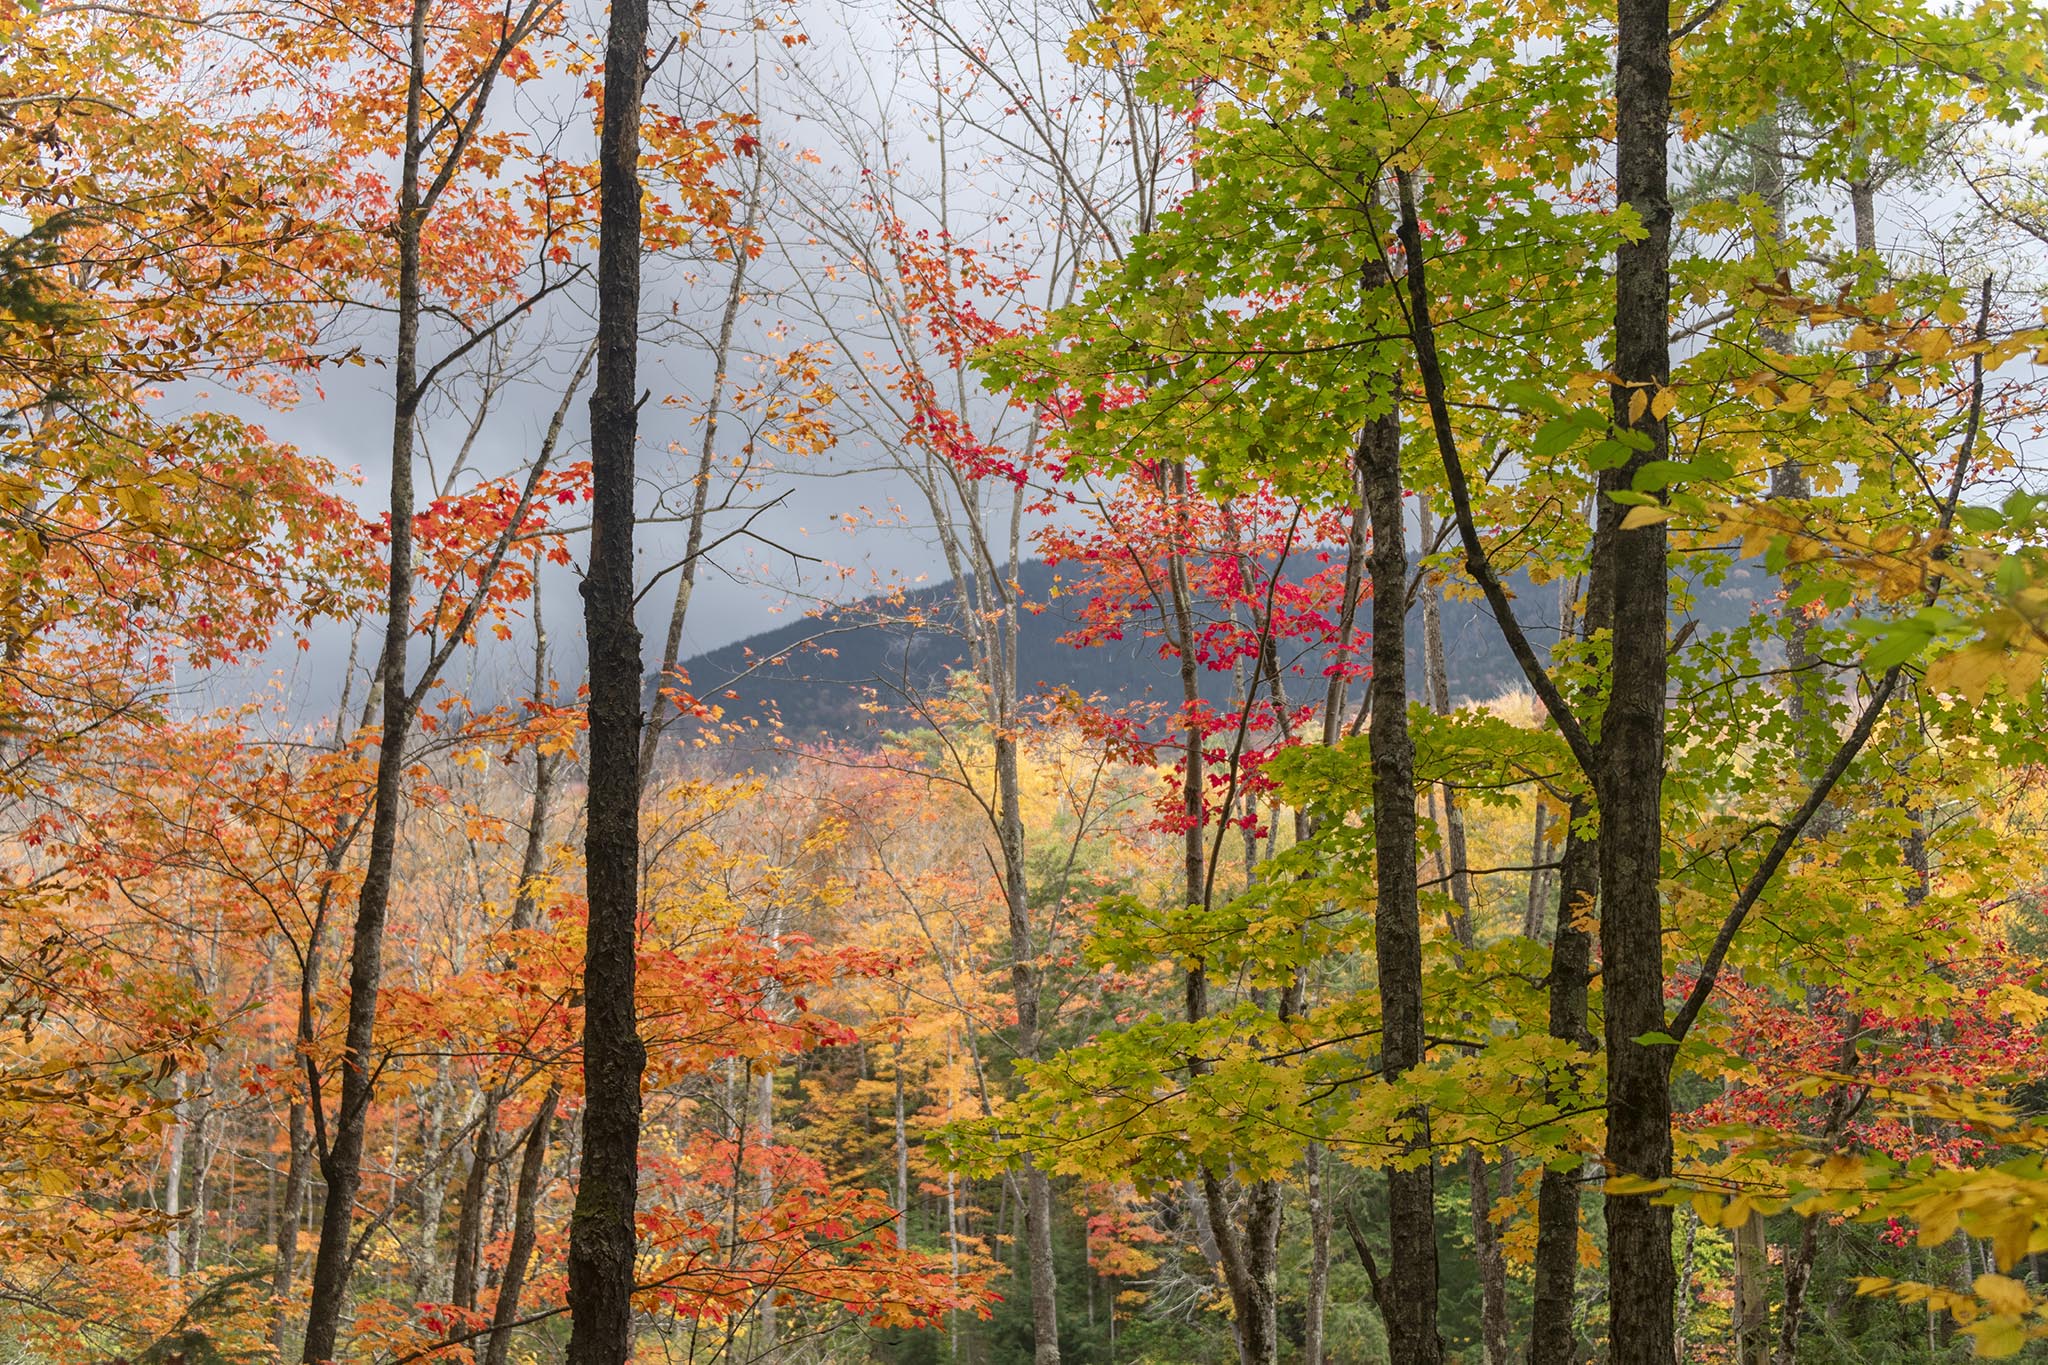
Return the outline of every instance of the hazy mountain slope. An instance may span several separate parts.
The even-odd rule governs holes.
[[[931,693],[967,661],[950,583],[916,589],[897,601],[871,600],[791,622],[686,661],[693,691],[722,705],[729,716],[778,714],[792,739],[826,735],[857,741],[881,730],[914,724],[914,696]],[[1084,599],[1070,592],[1053,597],[1054,569],[1031,560],[1018,576],[1027,601],[1043,609],[1021,617],[1020,684],[1027,692],[1066,688],[1120,702],[1153,699],[1168,703],[1179,700],[1177,666],[1159,653],[1159,640],[1138,637],[1089,648],[1062,643]],[[1524,685],[1483,601],[1452,599],[1443,604],[1448,679],[1455,698],[1486,700]],[[1737,572],[1725,586],[1700,593],[1699,629],[1708,632],[1738,623],[1758,603],[1758,574]],[[1558,588],[1511,581],[1521,618],[1540,648],[1554,640],[1558,611]],[[1291,663],[1301,697],[1321,689],[1319,652]],[[1207,675],[1204,694],[1221,701],[1231,688],[1227,674]],[[1420,612],[1411,614],[1411,653],[1419,654]]]

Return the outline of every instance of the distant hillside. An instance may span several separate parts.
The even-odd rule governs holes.
[[[789,736],[802,740],[827,735],[855,742],[912,723],[907,697],[932,692],[967,661],[950,583],[909,592],[900,602],[865,601],[792,622],[685,661],[694,691],[718,699],[730,717],[779,715]],[[1158,653],[1159,640],[1138,637],[1091,648],[1060,643],[1074,627],[1079,595],[1052,596],[1054,569],[1031,560],[1018,575],[1026,600],[1044,609],[1021,617],[1020,685],[1026,692],[1065,688],[1122,702],[1150,699],[1171,704],[1179,698],[1178,665]],[[1446,600],[1442,611],[1448,675],[1454,698],[1484,700],[1524,685],[1483,601]],[[1702,592],[1696,613],[1705,632],[1741,622],[1756,603],[1755,575],[1738,572],[1721,588]],[[1558,588],[1510,581],[1520,617],[1539,648],[1547,650],[1557,633]],[[1320,648],[1292,669],[1302,698],[1320,690]],[[1410,612],[1411,682],[1420,685],[1420,612]],[[1209,674],[1204,681],[1204,694],[1221,701],[1231,687],[1227,674]],[[911,626],[903,618],[916,615],[928,624]]]

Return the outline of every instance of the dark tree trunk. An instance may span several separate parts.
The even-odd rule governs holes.
[[[1608,1077],[1606,1163],[1610,1175],[1667,1178],[1672,1170],[1671,1073],[1675,1047],[1643,1037],[1667,1031],[1659,875],[1667,665],[1667,536],[1662,522],[1623,531],[1624,507],[1601,498],[1594,556],[1608,568],[1613,586],[1612,669],[1595,777],[1600,818],[1601,955]],[[1627,489],[1638,467],[1668,456],[1668,430],[1657,401],[1669,379],[1669,261],[1668,134],[1671,82],[1669,0],[1618,0],[1616,159],[1618,199],[1633,211],[1643,235],[1619,246],[1616,267],[1614,425],[1635,446],[1626,465],[1602,474],[1603,493]],[[1606,1196],[1609,1262],[1612,1365],[1671,1365],[1676,1274],[1671,1249],[1672,1210],[1641,1193]]]
[[[312,1107],[320,1098],[313,1081],[314,1003],[322,970],[324,938],[332,896],[332,881],[322,884],[301,970],[295,1023],[294,1052],[307,1084],[306,1091],[294,1091],[288,1118],[289,1149],[285,1190],[276,1243],[277,1257],[273,1275],[273,1292],[279,1306],[273,1329],[273,1345],[283,1359],[287,1342],[289,1306],[295,1283],[299,1234],[315,1158]],[[343,840],[330,851],[324,863],[330,875],[340,868],[348,840]]]
[[[272,1290],[279,1307],[273,1330],[273,1345],[281,1359],[285,1353],[289,1313],[288,1305],[294,1288],[298,1236],[306,1191],[307,1168],[311,1159],[311,1142],[305,1100],[295,1097],[291,1102],[288,1121],[289,1147],[283,1205],[279,1214]]]
[[[538,1111],[524,1143],[514,1202],[512,1236],[493,1314],[485,1365],[505,1365],[528,1266],[537,1236],[536,1209],[549,1139],[549,1132],[560,1097],[560,1087],[552,1084],[543,1096]]]
[[[1369,742],[1373,784],[1372,814],[1376,865],[1375,931],[1378,984],[1382,1005],[1382,1073],[1389,1083],[1424,1061],[1423,962],[1417,886],[1417,831],[1412,743],[1407,720],[1406,633],[1406,541],[1398,414],[1392,411],[1370,422],[1360,442],[1357,455],[1371,526],[1372,625]],[[1438,1276],[1434,1214],[1434,1169],[1427,1157],[1414,1169],[1387,1169],[1390,1261],[1382,1298],[1391,1358],[1402,1365],[1435,1365],[1443,1356],[1437,1318]],[[1419,1153],[1427,1149],[1427,1133],[1420,1130],[1410,1146]],[[1409,1115],[1419,1128],[1427,1124],[1426,1113]]]
[[[1592,928],[1596,917],[1599,869],[1597,840],[1585,830],[1592,803],[1583,795],[1570,802],[1560,863],[1548,985],[1548,1028],[1551,1037],[1571,1043],[1583,1053],[1592,1054],[1598,1045],[1588,1026],[1588,1000],[1592,962]],[[1569,1365],[1578,1355],[1575,1322],[1579,1235],[1584,1183],[1580,1168],[1553,1170],[1546,1167],[1539,1181],[1530,1342],[1530,1365]],[[1577,627],[1581,638],[1590,639],[1611,627],[1614,594],[1608,564],[1593,565]],[[1578,1093],[1576,1070],[1553,1092],[1559,1103],[1570,1103]]]
[[[1211,1211],[1210,1225],[1235,1315],[1233,1325],[1241,1365],[1277,1365],[1279,1358],[1277,1297],[1270,1273],[1271,1249],[1276,1243],[1280,1216],[1279,1188],[1275,1182],[1258,1182],[1249,1193],[1250,1208],[1241,1231],[1230,1214],[1224,1183],[1214,1172],[1204,1169],[1202,1176],[1205,1202]]]
[[[593,495],[589,567],[582,585],[589,656],[589,763],[587,789],[586,882],[589,911],[583,990],[584,1137],[568,1253],[569,1365],[623,1365],[630,1355],[643,1049],[635,1013],[642,673],[640,639],[634,616],[634,554],[637,355],[640,291],[639,115],[645,73],[648,19],[645,0],[614,0],[609,17],[600,150],[600,229],[596,382],[590,406]]]
[[[456,1227],[452,1277],[451,1300],[457,1307],[475,1309],[479,1284],[485,1208],[490,1173],[494,1162],[493,1145],[496,1131],[499,1096],[494,1090],[485,1094],[470,1164],[465,1177]]]
[[[1570,1365],[1576,1355],[1575,1312],[1582,1181],[1579,1169],[1556,1170],[1546,1167],[1539,1181],[1529,1357],[1531,1365]],[[1597,845],[1580,832],[1580,823],[1589,811],[1584,799],[1573,802],[1559,873],[1560,893],[1553,936],[1549,988],[1549,1030],[1552,1037],[1567,1040],[1589,1053],[1595,1045],[1587,1027],[1587,1002],[1591,960],[1590,925],[1597,886]],[[1577,1093],[1569,1082],[1560,1089],[1560,1098]]]
[[[1278,1365],[1277,1301],[1272,1272],[1280,1213],[1278,1186],[1259,1181],[1247,1193],[1248,1212],[1241,1228],[1233,1217],[1224,1176],[1205,1168],[1200,1177],[1211,1242],[1233,1306],[1232,1328],[1241,1365]],[[1199,701],[1199,662],[1195,652],[1194,587],[1188,574],[1187,555],[1192,543],[1188,505],[1192,493],[1185,464],[1173,464],[1160,469],[1162,495],[1171,503],[1174,545],[1168,560],[1168,591],[1187,728],[1183,739],[1183,900],[1190,907],[1208,904],[1212,866],[1207,841],[1205,768],[1202,733],[1194,722]],[[1189,967],[1184,980],[1184,1011],[1190,1024],[1206,1018],[1208,999],[1206,964],[1198,960]],[[1199,1057],[1187,1059],[1191,1075],[1201,1075],[1205,1067]]]
[[[1494,1225],[1492,1211],[1492,1180],[1497,1171],[1503,1190],[1511,1189],[1514,1176],[1513,1160],[1504,1160],[1497,1168],[1489,1165],[1479,1147],[1468,1149],[1466,1163],[1471,1192],[1470,1207],[1476,1257],[1481,1286],[1481,1335],[1486,1365],[1508,1365],[1512,1355],[1506,1255],[1499,1229]]]

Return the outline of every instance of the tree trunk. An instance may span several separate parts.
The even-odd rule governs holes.
[[[596,381],[591,401],[592,519],[588,569],[582,586],[589,653],[589,762],[587,783],[586,884],[589,913],[583,987],[584,1138],[568,1251],[569,1365],[622,1365],[631,1355],[641,1078],[646,1058],[636,1019],[636,937],[638,898],[641,707],[641,642],[634,615],[635,464],[640,275],[639,117],[646,72],[647,0],[614,0],[609,16],[600,147],[600,228]]]
[[[1206,1168],[1200,1174],[1211,1238],[1233,1309],[1232,1325],[1241,1365],[1277,1365],[1279,1346],[1275,1274],[1280,1193],[1273,1181],[1256,1182],[1247,1192],[1248,1212],[1241,1230],[1232,1219],[1223,1177]],[[1183,900],[1191,908],[1209,903],[1212,868],[1207,847],[1206,792],[1202,734],[1198,726],[1199,664],[1195,649],[1194,591],[1185,560],[1193,541],[1187,509],[1191,493],[1186,466],[1178,463],[1161,469],[1161,493],[1172,504],[1173,544],[1168,557],[1168,584],[1186,727],[1182,746]],[[1190,1024],[1207,1016],[1208,992],[1207,964],[1197,961],[1186,971],[1183,1008]],[[1190,1075],[1203,1074],[1201,1059],[1188,1058]]]
[[[419,1223],[414,1250],[412,1277],[417,1301],[437,1299],[436,1277],[440,1265],[438,1239],[446,1197],[446,1182],[438,1177],[417,1182]],[[437,1153],[441,1147],[450,1083],[450,1060],[445,1056],[438,1061],[420,1123],[422,1153]]]
[[[1472,914],[1473,898],[1465,823],[1456,791],[1448,782],[1438,785],[1445,825],[1441,833],[1446,875],[1454,907],[1449,929],[1461,949],[1471,950],[1475,942]],[[1423,622],[1425,675],[1428,705],[1439,715],[1449,715],[1452,709],[1448,690],[1447,665],[1442,634],[1439,590],[1432,581],[1423,581],[1420,592]],[[1431,535],[1427,510],[1423,511],[1422,536],[1426,545]]]
[[[895,1219],[896,1245],[900,1250],[908,1247],[908,1226],[909,1175],[905,1093],[903,1074],[905,1044],[899,1030],[892,1047],[892,1068],[894,1099],[894,1148],[896,1195],[896,1215]]]
[[[1698,1229],[1700,1220],[1696,1210],[1688,1208],[1686,1212],[1684,1239],[1678,1274],[1678,1296],[1674,1311],[1674,1359],[1682,1365],[1687,1356],[1687,1341],[1693,1298],[1694,1263]]]
[[[717,444],[737,320],[747,299],[746,282],[751,256],[745,249],[733,251],[733,262],[712,359],[714,373],[704,411],[690,509],[686,523],[686,541],[663,648],[663,654],[641,748],[642,781],[650,780],[656,767],[670,703],[667,690],[681,681],[676,672],[681,655],[685,624],[703,554],[711,482],[718,451]],[[752,175],[739,232],[748,233],[756,227],[761,207],[766,157],[757,154],[753,159]]]
[[[1481,1295],[1482,1342],[1487,1365],[1508,1365],[1510,1328],[1508,1314],[1506,1257],[1492,1219],[1488,1168],[1481,1149],[1473,1146],[1466,1154],[1470,1216]],[[1448,781],[1439,785],[1443,826],[1444,871],[1452,896],[1452,911],[1448,927],[1462,957],[1476,947],[1468,842],[1456,789]],[[1420,587],[1422,614],[1425,674],[1429,705],[1439,716],[1449,716],[1451,709],[1438,587],[1426,577]],[[1432,538],[1431,518],[1425,506],[1421,514],[1421,540],[1426,546]]]
[[[406,683],[413,572],[413,472],[421,299],[421,234],[424,226],[420,192],[422,102],[427,71],[428,0],[414,0],[410,25],[410,71],[394,233],[397,247],[396,309],[389,507],[388,585],[380,668],[383,714],[375,779],[371,833],[351,942],[348,1007],[341,1064],[341,1095],[321,1164],[326,1188],[302,1358],[308,1365],[333,1360],[351,1266],[353,1218],[374,1084],[371,1056],[382,971],[383,942],[403,799],[402,784],[411,719]]]
[[[1534,801],[1530,847],[1528,883],[1522,931],[1524,938],[1540,943],[1545,938],[1545,911],[1548,880],[1543,864],[1548,847],[1547,829],[1548,807],[1541,799]]]
[[[1821,1215],[1812,1214],[1803,1216],[1799,1242],[1786,1259],[1783,1313],[1775,1359],[1778,1365],[1794,1365],[1805,1313],[1806,1297],[1817,1252]],[[1853,1087],[1846,1079],[1832,1088],[1821,1143],[1831,1152],[1838,1149],[1853,1108]],[[1853,1076],[1858,1064],[1858,1032],[1861,1012],[1850,1005],[1841,1011],[1842,1042],[1837,1058],[1837,1071],[1845,1077]]]
[[[1010,939],[1012,992],[1017,1016],[1018,1054],[1027,1060],[1036,1060],[1040,1048],[1038,979],[1029,918],[1018,751],[1014,736],[1005,731],[995,736],[994,749],[999,802],[999,833]],[[1024,1162],[1025,1208],[1025,1243],[1032,1312],[1034,1365],[1059,1365],[1057,1286],[1053,1255],[1051,1180],[1027,1155]]]
[[[188,1271],[197,1270],[203,1263],[209,1204],[212,1162],[219,1149],[219,1136],[209,1137],[210,1130],[218,1129],[207,1107],[201,1107],[189,1125],[187,1140],[191,1190],[186,1204],[183,1263]],[[199,1094],[212,1094],[212,1060],[208,1053],[200,1075]],[[217,985],[203,987],[210,995]],[[192,1102],[188,1095],[188,1112]]]
[[[272,1294],[278,1306],[272,1332],[273,1346],[281,1359],[285,1356],[290,1318],[289,1304],[294,1285],[297,1247],[306,1190],[307,1167],[311,1158],[311,1140],[306,1102],[295,1089],[289,1106],[287,1170],[275,1246],[276,1260],[272,1284]]]
[[[1278,1234],[1279,1192],[1274,1182],[1259,1182],[1248,1192],[1251,1208],[1241,1232],[1231,1217],[1223,1182],[1216,1173],[1205,1168],[1201,1174],[1202,1189],[1210,1214],[1210,1226],[1234,1312],[1233,1323],[1240,1365],[1277,1365],[1279,1357],[1277,1298],[1270,1274],[1260,1274],[1266,1259],[1260,1250]]]
[[[550,1128],[560,1099],[560,1085],[551,1085],[542,1097],[537,1114],[525,1138],[514,1203],[512,1236],[492,1318],[492,1328],[487,1346],[486,1365],[506,1365],[513,1325],[518,1320],[520,1296],[537,1234],[536,1208],[545,1162]]]
[[[758,1079],[757,1141],[763,1157],[759,1165],[757,1177],[757,1196],[760,1208],[765,1210],[772,1205],[775,1194],[772,1171],[765,1157],[774,1142],[774,1072],[768,1069]],[[759,1365],[777,1365],[782,1360],[775,1289],[771,1286],[761,1297],[758,1314],[761,1342],[752,1359]]]
[[[1558,894],[1552,931],[1548,997],[1548,1030],[1552,1038],[1570,1042],[1582,1053],[1592,1054],[1598,1046],[1588,1026],[1588,999],[1591,975],[1592,929],[1598,901],[1598,841],[1584,831],[1592,802],[1581,795],[1569,803],[1557,876]],[[1543,1169],[1539,1183],[1533,1277],[1530,1365],[1569,1365],[1578,1353],[1575,1326],[1583,1184],[1580,1163],[1564,1170]],[[1574,613],[1570,588],[1561,590],[1560,632],[1589,639],[1608,629],[1612,619],[1612,585],[1604,563],[1589,577],[1584,605]],[[1570,1104],[1576,1099],[1579,1073],[1575,1065],[1550,1096],[1556,1104]]]
[[[313,1083],[314,1005],[321,973],[325,927],[332,900],[332,874],[340,868],[352,838],[339,841],[326,854],[325,866],[331,880],[321,883],[300,974],[295,1024],[293,1065],[304,1079],[304,1089],[295,1083],[288,1111],[289,1149],[283,1211],[280,1216],[272,1291],[278,1305],[272,1338],[281,1359],[285,1356],[299,1240],[315,1153],[311,1106],[319,1097]],[[339,749],[343,720],[338,715],[335,746]],[[348,698],[344,695],[341,711],[346,712]]]
[[[949,1287],[956,1295],[959,1287],[960,1269],[960,1225],[956,1173],[948,1169],[946,1180],[946,1207],[949,1261]],[[956,1310],[948,1310],[946,1317],[949,1356],[957,1360],[959,1353],[959,1324]]]
[[[1494,1172],[1477,1146],[1468,1150],[1466,1159],[1468,1179],[1471,1186],[1471,1219],[1481,1290],[1481,1333],[1486,1365],[1507,1365],[1511,1358],[1511,1325],[1508,1306],[1506,1257],[1499,1230],[1493,1223],[1491,1179]],[[1504,1188],[1512,1186],[1513,1162],[1504,1161],[1498,1168]]]
[[[1539,1181],[1529,1357],[1530,1365],[1571,1365],[1576,1356],[1575,1320],[1583,1180],[1577,1164],[1561,1171],[1546,1165]],[[1590,1053],[1595,1045],[1587,1024],[1591,952],[1590,926],[1597,887],[1597,845],[1580,831],[1590,805],[1582,798],[1573,801],[1559,871],[1560,892],[1553,931],[1549,989],[1549,1033]],[[1561,1104],[1577,1094],[1574,1076],[1552,1093]]]
[[[1381,1071],[1390,1084],[1425,1060],[1422,944],[1417,889],[1417,832],[1412,743],[1407,718],[1406,622],[1406,540],[1398,413],[1390,412],[1368,424],[1356,451],[1371,522],[1372,650],[1369,735],[1376,884],[1375,931],[1378,984],[1382,1006]],[[1438,1274],[1434,1212],[1434,1168],[1427,1158],[1427,1113],[1414,1110],[1409,1150],[1426,1156],[1417,1166],[1387,1168],[1390,1261],[1382,1302],[1392,1359],[1402,1365],[1435,1365],[1444,1357],[1437,1321]]]
[[[1771,1357],[1767,1237],[1763,1216],[1753,1213],[1747,1221],[1733,1230],[1733,1300],[1732,1327],[1735,1365],[1769,1365]],[[1808,722],[1823,689],[1810,643],[1811,624],[1799,609],[1787,608],[1786,663],[1786,710],[1792,723],[1801,769],[1810,780],[1818,775],[1828,759],[1823,747],[1808,736]],[[1753,159],[1757,192],[1774,215],[1768,232],[1758,244],[1759,249],[1783,245],[1788,204],[1780,115],[1774,108],[1757,125]],[[1796,459],[1787,459],[1771,468],[1770,494],[1773,498],[1803,500],[1812,494],[1805,470]],[[1779,351],[1789,350],[1790,338],[1775,329],[1762,329],[1763,340]],[[1786,576],[1787,591],[1796,586],[1794,577]]]
[[[1306,1290],[1303,1365],[1324,1365],[1326,1354],[1325,1341],[1332,1221],[1322,1175],[1321,1149],[1319,1144],[1310,1144],[1305,1158],[1310,1241],[1310,1260]]]
[[[451,1301],[459,1307],[473,1310],[476,1306],[481,1267],[485,1207],[488,1196],[489,1177],[495,1160],[493,1149],[500,1097],[494,1090],[484,1096],[471,1160],[465,1177],[456,1229],[452,1276]]]
[[[1220,1276],[1223,1270],[1221,1253],[1216,1236],[1214,1218],[1208,1206],[1208,1200],[1200,1182],[1191,1177],[1182,1184],[1182,1194],[1195,1230],[1197,1246],[1212,1277]]]
[[[1735,1349],[1735,1365],[1770,1365],[1769,1308],[1767,1277],[1767,1243],[1762,1216],[1753,1213],[1749,1219],[1733,1230],[1734,1262],[1734,1299],[1732,1323]]]
[[[187,1141],[190,1124],[188,1119],[189,1099],[187,1093],[188,1083],[181,1068],[173,1077],[174,1097],[173,1113],[174,1119],[168,1136],[164,1193],[162,1208],[168,1222],[165,1232],[165,1259],[166,1277],[175,1285],[183,1274],[183,1248],[182,1199]]]
[[[1606,1161],[1609,1174],[1663,1179],[1672,1171],[1671,1072],[1675,1048],[1653,1037],[1667,1030],[1659,876],[1667,666],[1667,536],[1663,522],[1622,530],[1624,507],[1601,498],[1594,555],[1610,567],[1613,597],[1611,678],[1595,776],[1600,818],[1601,956],[1608,1075]],[[1658,401],[1669,381],[1669,256],[1668,139],[1671,81],[1669,0],[1617,0],[1616,161],[1618,198],[1633,211],[1644,235],[1618,246],[1616,265],[1614,427],[1632,445],[1628,462],[1600,477],[1603,493],[1628,489],[1638,468],[1668,457],[1668,428]],[[1675,1287],[1671,1209],[1646,1195],[1608,1193],[1605,1202],[1609,1240],[1610,1344],[1612,1365],[1671,1365]]]

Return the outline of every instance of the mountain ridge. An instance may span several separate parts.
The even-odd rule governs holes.
[[[968,660],[953,583],[949,581],[833,607],[684,660],[690,691],[719,705],[729,719],[779,720],[791,739],[810,740],[828,736],[857,743],[903,725],[916,714],[905,699],[931,693]],[[1020,566],[1014,581],[1030,606],[1019,618],[1019,692],[1026,695],[1064,688],[1122,705],[1147,700],[1179,704],[1178,666],[1160,654],[1158,639],[1136,638],[1082,646],[1060,643],[1079,623],[1075,608],[1086,599],[1061,580],[1055,567],[1035,558]],[[1485,701],[1527,685],[1482,599],[1458,593],[1443,597],[1441,615],[1449,687],[1454,701]],[[1695,618],[1708,631],[1729,627],[1763,600],[1761,573],[1738,566],[1720,586],[1696,590]],[[1526,632],[1544,655],[1556,638],[1561,597],[1555,585],[1534,586],[1518,575],[1507,580]],[[1420,684],[1420,611],[1410,608],[1411,691]],[[1204,670],[1204,696],[1215,702],[1228,699],[1230,673]],[[1312,668],[1293,663],[1291,677],[1320,687],[1320,660],[1311,658]],[[1305,554],[1289,567],[1291,577],[1314,567]]]

